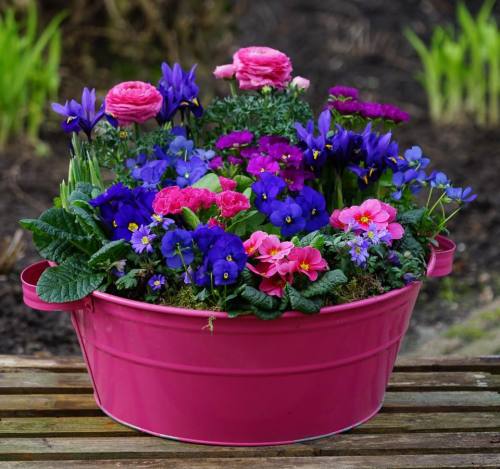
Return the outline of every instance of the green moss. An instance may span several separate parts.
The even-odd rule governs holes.
[[[339,285],[334,292],[335,301],[328,299],[326,304],[341,304],[363,299],[376,295],[384,293],[384,290],[378,278],[369,274],[358,277],[354,277],[347,283]]]
[[[451,327],[446,333],[446,337],[451,338],[458,338],[466,343],[470,343],[476,340],[483,338],[488,332],[478,326],[471,324],[460,324]]]
[[[178,307],[193,309],[197,309],[215,311],[221,311],[217,306],[208,304],[201,301],[196,298],[191,287],[183,287],[177,292],[173,296],[173,294],[162,299],[161,304]]]

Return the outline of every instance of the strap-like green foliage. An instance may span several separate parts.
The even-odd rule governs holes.
[[[199,218],[198,217],[192,210],[187,207],[183,207],[182,210],[182,216],[187,225],[192,229],[196,229],[199,224],[201,223]]]
[[[37,288],[37,293],[42,300],[51,303],[57,303],[73,301],[81,299],[88,295],[98,288],[104,279],[105,274],[93,271],[85,262],[77,258],[72,258],[67,260],[58,266],[49,268],[45,270],[38,281]]]
[[[338,285],[347,282],[347,278],[341,270],[337,269],[336,270],[328,271],[318,280],[310,284],[310,286],[301,292],[303,297],[307,298],[311,298],[324,295],[331,293],[334,288]]]

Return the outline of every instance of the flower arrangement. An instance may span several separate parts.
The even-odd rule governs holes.
[[[476,198],[471,189],[454,187],[445,173],[428,170],[430,161],[418,145],[401,152],[392,131],[410,116],[393,105],[360,101],[357,89],[335,85],[316,122],[304,97],[310,80],[292,75],[292,62],[284,53],[267,47],[249,47],[236,51],[231,64],[217,66],[214,77],[228,81],[230,94],[202,108],[194,68],[186,72],[180,65],[162,64],[162,76],[157,86],[137,81],[121,83],[111,88],[97,111],[95,90],[84,89],[81,103],[74,100],[52,106],[63,118],[62,129],[72,135],[68,181],[63,181],[53,207],[36,219],[23,219],[20,225],[33,232],[33,241],[43,257],[57,264],[43,272],[37,287],[38,296],[49,303],[79,300],[97,289],[128,298],[160,304],[225,311],[230,315],[254,314],[263,319],[276,318],[289,309],[314,314],[326,305],[349,302],[399,288],[424,277],[429,248],[438,233],[446,233],[447,222],[463,207]],[[101,167],[112,171],[113,179],[104,184]]]

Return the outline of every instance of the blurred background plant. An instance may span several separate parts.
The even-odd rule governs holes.
[[[25,136],[41,148],[38,140],[40,128],[50,99],[55,99],[59,85],[59,68],[61,53],[61,40],[60,25],[65,13],[57,14],[42,31],[40,31],[36,4],[32,0],[28,5],[26,11],[17,16],[14,8],[7,8],[0,18],[0,148],[4,147],[8,140],[21,136]]]
[[[431,119],[436,123],[464,123],[471,117],[479,126],[498,126],[500,115],[500,31],[492,14],[495,0],[486,0],[475,18],[461,1],[457,7],[457,29],[450,26],[437,26],[434,30],[428,47],[411,29],[406,29],[406,36],[420,57],[423,69],[420,77],[427,94]]]

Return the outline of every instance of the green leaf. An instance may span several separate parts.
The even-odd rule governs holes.
[[[208,173],[195,183],[191,186],[197,188],[205,188],[210,190],[213,192],[221,192],[222,190],[219,179],[217,175],[213,173]]]
[[[285,288],[287,294],[289,298],[291,307],[293,310],[302,312],[308,314],[314,314],[319,312],[320,308],[320,304],[304,297],[303,295],[289,284],[287,284]]]
[[[51,303],[58,303],[78,300],[83,298],[97,289],[105,278],[105,274],[96,272],[89,268],[86,262],[73,258],[67,260],[58,266],[49,268],[45,270],[38,281],[37,288],[37,293],[42,300]]]
[[[261,319],[266,320],[270,320],[275,319],[283,314],[283,310],[281,310],[278,308],[271,310],[264,310],[253,305],[251,305],[250,308],[253,313],[258,317]]]
[[[114,262],[123,259],[130,250],[130,245],[122,239],[118,240],[112,241],[103,246],[96,252],[91,256],[88,262],[88,265],[93,268],[96,268],[108,266]]]
[[[237,175],[233,178],[237,183],[237,190],[238,192],[242,192],[244,191],[252,185],[254,181],[253,179],[247,176],[243,175]]]
[[[77,248],[71,243],[67,241],[55,240],[51,239],[50,237],[40,233],[33,233],[33,242],[39,253],[45,259],[56,262],[59,264],[63,263],[65,260],[78,254],[79,252]]]
[[[398,217],[398,222],[405,225],[409,224],[414,225],[420,223],[425,213],[426,209],[424,208],[415,209],[411,210],[401,213]]]
[[[35,233],[44,234],[53,238],[75,241],[81,241],[87,239],[80,226],[76,221],[76,216],[61,208],[49,208],[37,219],[22,219],[20,223],[22,227]]]
[[[309,287],[302,291],[302,295],[306,298],[310,298],[331,293],[335,286],[342,284],[347,282],[347,278],[341,270],[337,269],[331,271],[327,271],[320,279],[312,283],[311,283]]]
[[[94,216],[92,208],[88,203],[82,200],[75,200],[69,207],[69,211],[74,214],[75,214],[81,227],[90,238],[97,238],[101,241],[106,241],[108,239],[102,230],[99,224],[98,219]]]
[[[144,274],[145,270],[143,269],[132,269],[127,273],[116,281],[115,284],[118,290],[131,289],[136,287],[138,283],[138,277]]]
[[[271,310],[276,308],[277,304],[276,300],[271,296],[264,293],[252,287],[247,285],[240,294],[251,305],[259,309]]]
[[[184,220],[189,227],[194,230],[195,229],[201,224],[200,220],[196,214],[190,209],[187,207],[183,207],[182,210],[182,216]]]
[[[232,219],[232,224],[225,230],[234,233],[240,237],[244,237],[248,233],[253,233],[262,223],[265,219],[265,215],[261,213],[256,210],[246,210],[248,211],[241,212]]]
[[[411,232],[410,230],[405,230],[403,238],[397,242],[399,252],[400,251],[409,251],[416,256],[425,256],[425,250],[424,248]]]

